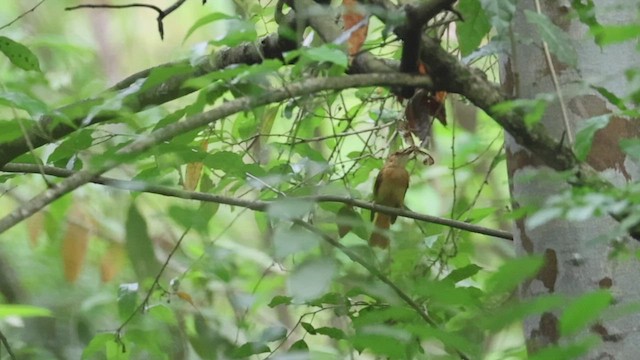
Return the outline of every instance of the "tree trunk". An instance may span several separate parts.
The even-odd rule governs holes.
[[[625,70],[640,63],[635,40],[603,48],[596,45],[587,27],[571,14],[570,1],[540,0],[542,13],[566,33],[577,53],[577,66],[567,65],[551,54],[550,65],[540,39],[533,42],[517,41],[537,33],[536,27],[527,21],[525,10],[536,12],[535,1],[519,1],[513,23],[514,36],[513,53],[503,64],[502,81],[506,90],[520,98],[535,98],[538,93],[557,94],[552,77],[552,68],[555,70],[563,97],[569,124],[569,132],[572,136],[586,119],[615,112],[615,107],[583,83],[605,87],[619,96],[627,94],[628,84],[624,75]],[[514,232],[516,247],[520,255],[539,254],[545,258],[545,264],[536,278],[521,287],[520,297],[525,301],[551,292],[575,297],[602,288],[610,289],[617,307],[640,300],[640,267],[637,261],[611,258],[614,247],[612,240],[593,241],[613,230],[618,224],[607,215],[582,221],[570,221],[558,218],[534,228],[530,228],[527,217],[516,221]],[[540,206],[548,199],[569,189],[567,183],[509,137],[506,143],[508,168],[513,207]],[[612,116],[607,126],[596,133],[587,162],[603,176],[618,186],[640,178],[638,164],[631,161],[620,149],[618,143],[621,139],[640,136],[638,120]],[[586,358],[593,359],[634,359],[640,354],[640,334],[637,330],[640,319],[639,313],[614,320],[602,321],[589,325],[589,331],[602,339],[602,345],[593,348]],[[548,312],[525,319],[524,330],[529,353],[553,344],[566,344],[569,339],[562,338],[559,329],[560,312]],[[596,1],[597,20],[604,25],[631,23],[637,12],[635,3],[624,0]],[[541,121],[551,134],[568,142],[560,101],[553,101]],[[632,252],[638,248],[638,243],[625,237],[626,245]]]

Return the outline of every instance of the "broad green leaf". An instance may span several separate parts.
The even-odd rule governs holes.
[[[636,160],[640,160],[640,139],[636,138],[633,138],[629,139],[622,139],[619,144],[622,150],[629,156],[635,159]]]
[[[560,318],[560,333],[564,336],[568,336],[583,330],[600,317],[602,311],[609,307],[613,299],[611,293],[606,290],[600,290],[590,293],[584,294],[574,301],[565,309]]]
[[[70,135],[57,146],[47,159],[47,163],[49,163],[59,167],[68,167],[68,162],[72,157],[76,157],[80,151],[88,148],[92,145],[93,139],[93,129],[87,129],[78,131]]]
[[[292,303],[292,298],[287,296],[278,295],[274,297],[273,297],[268,306],[272,308],[277,306],[280,305],[288,305]]]
[[[348,64],[348,57],[346,53],[339,47],[335,45],[329,44],[327,45],[323,45],[321,46],[303,50],[302,55],[303,57],[315,62],[322,63],[330,63],[335,64],[341,67],[346,68]]]
[[[20,119],[14,119],[12,120],[0,120],[0,142],[4,142],[18,138],[22,136],[23,132],[20,126],[20,122],[25,123],[25,128],[29,128],[32,120]]]
[[[524,281],[535,276],[540,268],[543,264],[543,259],[539,256],[531,256],[513,259],[506,262],[493,274],[487,279],[486,286],[487,293],[492,294],[499,294],[511,291]]]
[[[0,94],[0,104],[21,109],[27,111],[31,115],[39,115],[49,112],[48,106],[44,102],[25,93],[21,92],[16,92],[2,91]]]
[[[183,42],[187,40],[195,31],[201,27],[216,21],[222,20],[237,19],[237,17],[221,13],[212,13],[204,16],[197,20],[189,29],[184,37]]]
[[[590,87],[597,91],[601,95],[606,98],[609,102],[613,104],[621,110],[627,112],[628,108],[622,99],[620,98],[615,94],[604,87],[594,86],[593,85]]]
[[[513,304],[508,304],[487,312],[481,316],[480,323],[481,327],[491,331],[498,331],[507,327],[513,324],[521,321],[531,315],[537,314],[541,314],[552,310],[557,309],[566,304],[566,297],[555,295],[542,295],[533,299],[522,302],[518,302]]]
[[[626,24],[624,25],[619,25],[603,26],[593,29],[592,33],[594,34],[597,43],[602,46],[607,45],[614,44],[638,38],[640,35],[640,24]]]
[[[345,339],[346,337],[345,333],[340,329],[339,328],[329,327],[321,327],[315,329],[316,334],[323,335],[325,335],[333,339],[340,340]]]
[[[126,223],[126,247],[129,258],[139,281],[143,281],[147,278],[151,278],[155,277],[160,268],[160,264],[156,258],[154,252],[153,243],[149,235],[146,221],[133,202],[132,202],[129,208]]]
[[[456,29],[459,46],[462,56],[467,56],[477,49],[483,39],[488,33],[491,28],[489,21],[481,5],[479,0],[466,0],[458,2],[458,11],[462,14],[464,21],[460,21],[456,23]]]
[[[331,283],[336,272],[336,265],[333,260],[326,258],[319,258],[306,261],[295,268],[288,280],[288,286],[289,294],[295,299],[306,301],[312,300],[321,296],[328,291]]]
[[[307,322],[301,322],[300,324],[302,328],[310,334],[313,335],[317,334],[316,333],[315,329],[312,324],[311,324]]]
[[[311,212],[313,208],[314,204],[312,201],[302,199],[290,198],[283,198],[273,201],[268,207],[267,212],[269,216],[275,219],[282,219],[287,220],[294,219],[298,219]]]
[[[8,304],[0,304],[0,320],[10,316],[23,317],[48,317],[53,315],[50,310],[45,308],[28,305]]]
[[[405,351],[405,347],[411,340],[411,334],[404,329],[382,325],[374,325],[358,329],[357,333],[352,339],[353,344],[356,349],[368,349],[377,354],[387,356],[393,359],[400,359],[404,358]]]
[[[149,315],[167,325],[177,325],[178,323],[177,319],[173,310],[163,304],[158,304],[153,306],[148,309],[148,313]]]
[[[287,330],[288,329],[283,326],[271,326],[266,328],[263,332],[261,336],[261,341],[266,342],[271,342],[281,340],[285,338],[287,334]]]
[[[264,353],[271,351],[269,347],[265,344],[260,342],[247,342],[232,352],[231,357],[237,359],[243,359],[248,358],[252,355]]]
[[[563,346],[553,345],[542,348],[529,356],[527,360],[539,360],[562,359],[578,359],[582,358],[587,354],[589,350],[596,346],[600,343],[598,337],[594,336],[590,336],[575,343],[571,343]]]
[[[254,42],[257,38],[257,33],[254,24],[249,21],[243,20],[239,18],[225,20],[225,28],[223,32],[210,41],[210,44],[220,46],[228,46],[230,47],[238,45],[244,42]]]
[[[498,32],[507,30],[515,12],[516,7],[515,4],[516,0],[480,0],[485,13],[491,24],[495,27]]]
[[[603,115],[595,117],[583,121],[579,124],[579,128],[577,131],[575,139],[575,153],[577,158],[582,161],[585,161],[591,149],[594,135],[597,131],[606,127],[610,120],[610,115]]]
[[[280,223],[278,227],[275,230],[273,235],[274,251],[274,257],[277,259],[283,259],[288,256],[296,253],[305,252],[318,247],[320,240],[318,235],[297,226],[291,227],[284,223]]]
[[[482,268],[475,264],[471,264],[464,267],[455,269],[441,281],[445,282],[449,281],[455,284],[458,282],[466,279],[478,273]]]
[[[129,318],[137,308],[137,299],[139,287],[139,283],[128,283],[126,284],[120,284],[118,291],[117,306],[118,304],[118,312],[121,320],[125,320]]]
[[[202,234],[206,234],[209,233],[208,229],[208,225],[211,218],[210,213],[205,213],[201,212],[201,208],[191,208],[187,206],[178,205],[174,205],[170,207],[168,212],[170,217],[184,228],[192,228]]]
[[[31,71],[29,70],[40,71],[39,61],[35,54],[24,45],[9,38],[4,36],[0,36],[0,51],[16,66],[24,70]]]
[[[179,63],[169,66],[165,66],[153,68],[144,82],[141,87],[139,91],[144,91],[154,87],[163,83],[175,76],[188,74],[192,73],[194,69],[191,65],[184,63]]]
[[[295,353],[304,352],[308,352],[309,348],[305,341],[301,339],[292,344],[290,348],[289,349],[290,352],[297,352]]]
[[[111,333],[99,333],[94,336],[90,342],[84,349],[82,353],[82,359],[94,359],[94,354],[106,352],[106,347],[108,343],[115,343],[115,335]]]
[[[425,281],[416,286],[415,287],[414,291],[419,294],[426,297],[430,303],[437,304],[441,306],[463,306],[471,308],[475,308],[480,306],[480,302],[479,300],[482,294],[479,289],[472,287],[455,287],[452,282],[436,281]]]
[[[542,40],[546,42],[549,48],[549,51],[552,53],[562,62],[569,65],[575,65],[577,62],[577,54],[573,45],[565,31],[564,31],[551,22],[551,21],[547,16],[527,10],[525,10],[525,14],[527,21],[535,25]]]

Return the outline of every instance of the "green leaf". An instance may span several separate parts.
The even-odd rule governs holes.
[[[31,71],[40,71],[39,61],[35,54],[25,46],[5,36],[0,36],[0,51],[16,66],[24,70]]]
[[[404,358],[405,350],[406,345],[411,341],[411,335],[405,330],[400,328],[396,328],[380,325],[375,325],[358,329],[357,333],[353,338],[353,344],[356,349],[361,349],[365,348],[370,350],[377,354],[387,356],[393,359],[400,359]]]
[[[280,340],[285,338],[287,334],[287,330],[285,327],[281,326],[272,326],[267,328],[263,331],[263,332],[261,336],[261,341],[266,342],[271,342]]]
[[[464,280],[478,273],[482,268],[475,264],[471,264],[464,267],[455,269],[442,280],[444,282],[449,281],[455,284],[460,281]]]
[[[594,135],[597,131],[606,127],[610,120],[610,115],[608,114],[591,118],[583,121],[579,124],[579,128],[577,131],[575,139],[575,153],[577,158],[581,161],[585,161],[591,149]]]
[[[311,324],[307,322],[301,322],[300,324],[302,328],[310,334],[313,335],[317,334],[316,333],[315,329],[312,324]]]
[[[221,13],[212,13],[204,16],[199,19],[190,27],[185,36],[183,40],[183,43],[198,29],[203,26],[217,21],[222,20],[237,19],[237,17]]]
[[[456,23],[457,38],[459,42],[459,46],[462,56],[466,56],[472,53],[480,44],[491,28],[489,21],[481,5],[479,0],[466,0],[458,2],[458,11],[462,14],[464,21],[460,21]]]
[[[125,320],[129,318],[137,308],[137,299],[139,287],[139,283],[127,283],[125,284],[120,284],[118,291],[117,306],[118,304],[118,312],[121,320]]]
[[[493,274],[487,280],[486,285],[487,293],[494,294],[499,294],[511,291],[524,281],[535,276],[540,268],[543,264],[543,258],[539,256],[532,256],[513,259],[506,262]]]
[[[542,295],[527,301],[514,303],[505,305],[483,314],[479,322],[481,327],[488,330],[496,332],[513,324],[521,321],[531,315],[540,314],[559,308],[566,303],[566,297],[555,295]]]
[[[254,24],[239,18],[235,18],[225,21],[225,27],[223,33],[219,34],[216,38],[210,41],[210,44],[220,46],[230,46],[228,47],[236,46],[244,42],[254,42],[257,38],[257,33]]]
[[[308,251],[312,249],[317,248],[320,241],[318,235],[299,227],[296,226],[288,228],[285,223],[280,223],[278,227],[275,230],[273,235],[274,251],[274,257],[279,260],[283,259],[290,255]]]
[[[486,15],[489,19],[491,23],[498,31],[498,33],[507,29],[512,19],[516,9],[515,0],[480,0],[481,3]]]
[[[621,148],[627,155],[636,160],[640,160],[640,140],[636,138],[633,138],[629,139],[624,139],[620,140],[619,144]]]
[[[82,355],[82,359],[93,359],[93,355],[104,351],[106,346],[110,342],[115,342],[115,338],[114,334],[106,333],[99,333],[93,337],[89,344],[83,349]]]
[[[159,304],[151,307],[148,311],[149,315],[165,324],[170,325],[177,325],[178,323],[176,316],[172,309],[163,304]]]
[[[287,220],[294,219],[298,219],[311,212],[313,208],[314,204],[312,201],[302,199],[290,198],[283,198],[273,201],[268,207],[267,212],[269,216],[275,219],[282,219]]]
[[[348,65],[348,56],[341,48],[334,44],[326,44],[321,46],[308,49],[303,49],[302,53],[302,57],[315,62],[322,63],[328,63],[335,64],[341,67],[346,68]]]
[[[547,16],[527,10],[525,10],[525,14],[527,21],[536,26],[539,34],[543,41],[547,43],[550,52],[552,53],[562,62],[569,65],[576,65],[577,61],[577,54],[566,32],[561,29],[551,22],[551,21]]]
[[[39,99],[32,97],[25,93],[21,92],[12,92],[4,91],[0,93],[0,104],[11,106],[27,111],[31,116],[40,115],[48,112],[49,110],[47,105]]]
[[[597,319],[598,319],[603,310],[607,309],[612,302],[613,298],[610,292],[606,290],[600,290],[580,296],[565,309],[560,318],[560,333],[564,336],[571,335],[583,330]]]
[[[139,91],[145,91],[163,83],[174,76],[190,74],[195,70],[191,65],[183,63],[179,63],[169,66],[165,66],[153,68],[144,82],[141,87]]]
[[[190,227],[202,234],[209,234],[208,225],[211,218],[210,213],[202,212],[200,207],[196,209],[185,206],[174,205],[170,207],[168,212],[170,217],[177,223],[186,229]]]
[[[12,120],[0,120],[0,142],[6,142],[10,140],[13,140],[22,136],[23,132],[20,126],[20,122],[24,123],[26,128],[30,127],[32,123],[31,120],[21,119],[16,119]]]
[[[288,287],[289,293],[293,298],[305,301],[312,300],[321,296],[328,291],[332,280],[336,272],[336,265],[332,259],[324,258],[319,258],[306,261],[295,268],[288,280]]]
[[[340,329],[332,327],[321,327],[315,329],[316,334],[325,335],[333,339],[340,340],[345,339],[346,337],[345,333]]]
[[[28,317],[48,317],[53,315],[50,310],[45,308],[27,305],[7,304],[0,304],[0,320],[10,316],[21,317],[27,318]]]
[[[126,232],[126,247],[128,255],[138,279],[142,282],[145,279],[155,277],[160,268],[158,261],[155,256],[152,239],[149,236],[146,221],[133,202],[132,202],[129,209],[125,228]]]
[[[591,30],[594,35],[596,40],[596,42],[601,46],[613,44],[636,39],[640,36],[640,24],[626,24],[624,25],[601,26]]]
[[[268,305],[271,308],[275,307],[279,305],[288,305],[292,303],[292,298],[287,296],[279,295],[275,296],[274,296]]]
[[[232,352],[231,357],[238,359],[247,358],[252,355],[269,352],[271,351],[269,347],[265,344],[260,342],[247,342]]]
[[[290,348],[289,349],[290,352],[308,352],[309,348],[305,341],[301,339],[292,344]]]

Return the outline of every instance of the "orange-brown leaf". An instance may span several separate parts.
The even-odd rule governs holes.
[[[102,257],[100,265],[101,281],[104,282],[108,282],[112,280],[119,272],[124,264],[125,258],[125,253],[122,244],[112,243]]]
[[[357,0],[343,0],[343,18],[344,30],[347,31],[353,27],[359,25],[360,27],[352,32],[347,42],[348,46],[349,55],[352,56],[356,55],[360,50],[364,42],[365,42],[368,30],[368,20],[364,20],[366,16],[358,8],[358,4]],[[364,25],[361,24],[362,21],[365,21]]]
[[[87,250],[89,238],[89,229],[82,225],[75,223],[69,223],[62,242],[62,254],[64,275],[66,280],[71,283],[75,282],[79,275],[83,265]]]
[[[176,292],[176,294],[179,298],[187,302],[193,306],[196,307],[191,296],[187,293],[182,291],[180,291]]]
[[[193,162],[186,165],[185,178],[184,186],[185,190],[192,191],[196,189],[201,177],[203,166],[203,162]],[[206,152],[208,148],[208,139],[204,139],[201,144],[201,148]]]
[[[31,247],[37,247],[38,241],[40,235],[44,229],[44,215],[41,211],[36,213],[27,219],[26,224],[28,228],[29,244],[30,242]]]

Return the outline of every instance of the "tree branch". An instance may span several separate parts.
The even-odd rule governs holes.
[[[405,85],[430,88],[432,84],[430,76],[414,76],[403,74],[366,74],[323,78],[314,78],[276,88],[254,97],[242,97],[225,103],[216,108],[188,118],[180,122],[171,124],[142,137],[117,151],[116,156],[111,158],[100,166],[90,169],[80,171],[58,184],[36,196],[0,220],[0,234],[14,226],[57,199],[81,186],[107,171],[116,167],[128,157],[139,154],[162,142],[189,131],[194,130],[241,111],[285,100],[291,98],[313,94],[323,91],[372,86],[382,86]]]
[[[28,10],[25,11],[13,20],[6,24],[0,27],[0,31],[12,25],[30,13],[35,11],[39,6],[43,4],[46,0],[42,0],[38,2],[38,3]]]
[[[158,13],[157,19],[158,29],[161,39],[165,38],[164,37],[164,29],[163,22],[164,18],[180,7],[186,0],[177,0],[174,4],[163,10],[157,6],[148,4],[140,3],[135,3],[119,5],[105,4],[84,4],[65,8],[66,11],[68,11],[85,8],[94,9],[101,8],[114,9],[118,9],[138,7],[146,8],[154,10]],[[207,1],[204,0],[203,4]]]
[[[94,178],[89,182],[129,191],[150,193],[183,199],[194,200],[236,206],[262,212],[267,211],[270,206],[277,201],[244,200],[207,193],[189,191],[165,186],[149,184],[141,181],[122,180],[113,178],[99,176]],[[314,196],[295,197],[296,200],[318,203],[326,202],[341,203],[378,212],[446,226],[475,233],[491,236],[508,240],[513,240],[513,235],[507,232],[484,227],[460,221],[423,214],[408,210],[378,205],[353,198],[331,195],[318,195]],[[42,172],[47,175],[59,177],[71,177],[77,172],[61,168],[48,166],[40,167],[34,164],[7,164],[0,171],[12,173],[29,173],[38,174]]]

